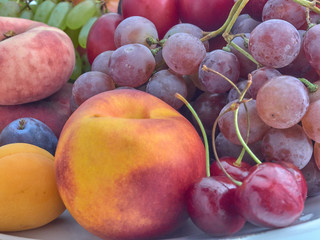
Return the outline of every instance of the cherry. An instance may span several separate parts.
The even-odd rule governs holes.
[[[239,181],[241,181],[248,175],[250,170],[252,166],[250,164],[243,161],[242,160],[240,164],[236,163],[237,159],[233,157],[228,157],[226,156],[219,159],[219,160],[222,166],[228,174],[229,174],[235,179]],[[226,175],[220,167],[218,161],[215,161],[211,163],[210,168],[210,175],[213,176],[217,176]]]
[[[290,162],[286,161],[280,161],[277,163],[287,168],[294,176],[297,182],[300,187],[300,189],[302,196],[304,200],[307,198],[307,183],[305,178],[301,170],[294,164]]]
[[[266,227],[283,227],[288,226],[298,219],[302,212],[304,207],[304,201],[299,184],[297,182],[294,175],[284,167],[279,164],[270,162],[264,162],[251,168],[249,175],[244,179],[241,186],[237,188],[236,195],[237,201],[235,201],[241,215],[249,222],[255,225]]]
[[[234,204],[235,194],[237,187],[230,179],[225,176],[214,176],[210,177],[205,177],[190,187],[186,194],[187,209],[190,217],[194,224],[207,234],[214,236],[222,236],[231,235],[239,231],[245,224],[246,220],[238,214]]]

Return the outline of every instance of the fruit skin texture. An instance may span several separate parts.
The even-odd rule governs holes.
[[[72,42],[68,35],[59,29],[25,19],[4,17],[0,17],[0,49],[1,53],[0,60],[0,72],[2,73],[0,79],[0,105],[12,105],[26,103],[40,100],[49,96],[58,91],[69,79],[72,73],[75,63],[75,54]],[[11,30],[17,34],[5,40],[4,34]]]
[[[47,151],[34,145],[23,143],[14,143],[0,147],[0,178],[1,182],[0,187],[0,213],[2,217],[0,219],[0,232],[15,231],[19,231],[37,228],[46,224],[54,220],[64,212],[65,207],[59,195],[55,181],[54,168],[54,157]]]
[[[205,150],[200,137],[190,122],[170,106],[159,99],[149,94],[138,90],[128,89],[116,89],[96,95],[86,101],[74,112],[66,123],[61,133],[56,152],[55,169],[58,188],[66,207],[78,223],[88,231],[104,239],[140,239],[156,237],[172,231],[181,225],[187,218],[186,205],[184,197],[184,193],[190,186],[205,175]]]

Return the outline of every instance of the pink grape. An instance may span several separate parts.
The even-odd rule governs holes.
[[[297,124],[289,128],[283,129],[278,129],[272,128],[267,131],[264,136],[262,140],[262,153],[266,161],[280,162],[283,161],[292,163],[300,169],[301,169],[307,165],[311,158],[313,150],[313,146],[311,141],[305,133],[300,125]]]
[[[320,142],[320,100],[318,100],[311,103],[305,115],[303,116],[302,121],[302,125],[305,132],[308,136],[310,138],[316,142]]]
[[[265,66],[276,68],[280,68],[286,66],[292,62],[297,56],[299,54],[301,42],[300,36],[296,28],[290,23],[284,20],[278,19],[270,19],[272,20],[267,20],[259,24],[250,34],[249,45],[249,49],[253,57],[260,63]]]
[[[205,47],[199,38],[187,33],[176,33],[167,39],[163,47],[162,51],[162,55],[166,63],[170,69],[179,74],[184,75],[188,75],[196,72],[201,62],[206,55],[206,51]]]
[[[320,24],[319,24],[310,28],[306,33],[304,37],[303,43],[304,51],[309,62],[312,67],[316,69],[316,71],[320,72]]]
[[[108,67],[111,77],[115,80],[116,85],[121,86],[137,87],[147,82],[153,72],[155,68],[155,60],[149,48],[141,44],[128,44],[118,48],[114,51],[110,58]]]
[[[305,114],[309,106],[309,101],[308,90],[300,80],[294,77],[286,75],[274,77],[266,82],[259,90],[256,98],[257,110],[259,115],[264,122],[270,126],[276,128],[287,128],[291,127],[301,121],[302,118]]]
[[[121,22],[119,24],[115,30],[114,35],[114,41],[117,48],[124,45],[129,44],[137,43],[145,45],[145,46],[149,47],[149,46],[146,40],[148,37],[152,37],[154,39],[158,39],[158,35],[157,30],[155,26],[151,21],[144,17],[138,16],[133,16],[126,18]]]
[[[237,83],[240,73],[240,67],[239,62],[235,54],[222,50],[218,49],[208,53],[201,63],[199,70],[199,81],[206,91],[213,93],[222,93],[226,92],[232,88],[232,86],[227,80],[215,73],[202,70],[203,65],[209,68],[218,72],[226,77],[234,83]]]
[[[180,76],[173,73],[168,70],[162,70],[157,72],[151,77],[146,86],[146,92],[147,92],[159,98],[170,105],[171,106],[176,109],[178,109],[183,105],[182,101],[175,97],[175,93],[179,93],[180,94],[185,98],[187,97],[187,86],[185,80]]]
[[[247,114],[246,109],[247,107],[250,123],[250,132],[249,136],[248,143],[249,144],[256,142],[262,139],[265,133],[270,127],[263,122],[259,116],[257,112],[256,105],[256,100],[252,100],[246,103],[246,108],[245,107],[244,104],[240,104],[238,114],[238,124],[241,135],[244,140],[246,140],[246,136],[248,127],[247,120]],[[234,121],[235,111],[230,111],[223,114],[233,103],[237,101],[237,100],[230,102],[221,110],[220,115],[218,122],[219,129],[226,138],[231,142],[238,145],[242,145],[241,144],[236,133]]]

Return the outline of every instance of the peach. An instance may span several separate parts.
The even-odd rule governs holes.
[[[11,122],[19,118],[27,117],[31,117],[41,121],[51,128],[58,138],[65,123],[71,114],[70,105],[70,100],[72,93],[72,83],[66,83],[60,90],[47,98],[35,102],[29,103],[16,105],[0,106],[0,132]]]
[[[95,95],[82,104],[71,116],[67,121],[61,133],[56,152],[55,169],[58,189],[67,209],[79,224],[90,232],[103,239],[136,239],[157,237],[171,232],[179,227],[188,218],[184,195],[189,186],[205,175],[205,150],[201,139],[192,124],[177,111],[161,100],[145,92],[131,89],[116,89]]]
[[[0,216],[0,232],[15,231],[19,231],[37,228],[46,224],[52,221],[61,215],[65,211],[65,207],[60,197],[55,180],[54,167],[54,158],[50,153],[43,149],[33,145],[24,143],[14,143],[0,147]]]
[[[0,17],[0,89],[0,105],[13,105],[26,103],[40,100],[49,96],[58,91],[69,79],[72,73],[75,63],[75,51],[71,40],[67,34],[61,30],[50,26],[27,19],[23,19],[6,17]]]

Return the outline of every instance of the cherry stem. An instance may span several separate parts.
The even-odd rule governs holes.
[[[318,85],[312,83],[306,79],[304,78],[297,78],[308,88],[309,92],[310,92],[312,93],[317,91],[318,89]]]
[[[196,120],[200,128],[201,132],[202,133],[205,147],[206,157],[206,167],[207,177],[210,177],[210,164],[209,149],[207,136],[205,130],[201,121],[196,112],[186,99],[181,95],[178,93],[176,93],[175,96],[177,98],[183,102],[191,112],[194,117]]]
[[[225,169],[221,163],[219,157],[217,153],[215,141],[215,138],[213,137],[212,139],[213,151],[215,158],[220,168],[223,172],[232,182],[238,186],[241,186],[242,184],[242,182],[235,180]],[[230,108],[226,109],[223,113],[219,115],[217,119],[214,121],[212,135],[213,136],[215,136],[215,133],[217,128],[218,120],[226,113],[232,111],[234,111],[233,105],[231,105]],[[238,159],[236,162],[238,165],[239,167],[241,164],[241,159],[239,164]]]
[[[239,103],[238,103],[234,112],[234,120],[236,131],[236,135],[237,133],[238,138],[242,145],[249,154],[257,164],[261,164],[262,163],[255,155],[251,150],[243,139],[240,132],[238,124],[238,117],[239,107]]]

